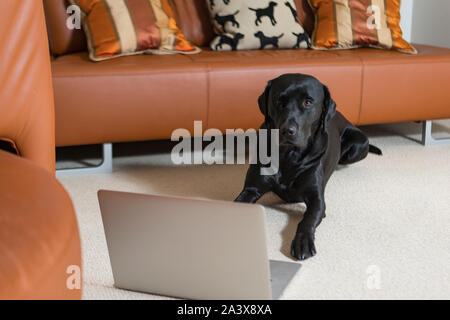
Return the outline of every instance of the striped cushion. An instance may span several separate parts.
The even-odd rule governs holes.
[[[83,25],[87,38],[90,58],[95,61],[99,61],[121,56],[142,53],[146,51],[154,53],[194,53],[199,50],[189,43],[176,25],[168,0],[69,0],[73,4],[79,6],[83,14]]]
[[[402,31],[400,27],[400,0],[308,0],[315,14],[315,27],[312,38],[312,49],[345,49],[361,47],[372,47],[386,49],[392,49],[403,52],[413,54],[417,53],[416,49],[402,38]]]

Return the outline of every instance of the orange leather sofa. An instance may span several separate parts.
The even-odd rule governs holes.
[[[67,17],[65,0],[44,0],[52,54],[54,58],[52,64],[56,111],[56,146],[63,146],[170,138],[172,131],[177,128],[193,129],[193,120],[202,120],[204,129],[217,128],[223,131],[227,128],[257,128],[263,120],[257,105],[257,98],[268,80],[284,73],[307,73],[315,76],[328,85],[340,111],[356,125],[406,121],[430,120],[450,117],[450,90],[443,90],[442,85],[450,79],[450,49],[421,45],[416,45],[419,55],[409,55],[398,52],[374,49],[327,51],[299,50],[277,50],[222,52],[213,52],[207,47],[213,35],[205,0],[171,0],[178,24],[188,39],[204,49],[199,55],[150,56],[146,55],[126,57],[97,63],[88,60],[83,30],[68,30],[65,26]],[[312,31],[311,15],[301,17],[308,31]],[[296,0],[298,6],[308,8],[306,0]]]
[[[0,5],[0,18],[3,27],[0,36],[0,140],[9,142],[19,156],[0,150],[0,299],[81,299],[81,289],[77,289],[77,279],[69,276],[77,276],[69,266],[81,266],[80,240],[77,223],[71,200],[63,188],[54,177],[55,160],[53,95],[51,79],[50,58],[42,3],[34,0],[1,0]]]

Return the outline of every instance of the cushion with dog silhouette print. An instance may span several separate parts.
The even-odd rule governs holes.
[[[214,50],[222,51],[237,50],[266,49],[282,49],[309,48],[310,44],[310,39],[299,21],[297,9],[294,0],[205,0],[207,1],[212,20],[217,36],[213,40],[209,46]]]

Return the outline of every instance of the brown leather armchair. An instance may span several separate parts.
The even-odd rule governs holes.
[[[81,280],[76,278],[80,275],[81,257],[80,242],[77,223],[72,203],[66,192],[54,177],[55,160],[53,94],[51,79],[49,51],[42,2],[33,0],[1,0],[0,5],[0,18],[3,28],[0,36],[0,139],[11,143],[20,157],[0,150],[0,299],[80,299],[82,290],[77,287]]]
[[[0,37],[0,68],[1,72],[0,89],[0,139],[7,139],[14,143],[20,155],[33,161],[50,172],[54,172],[54,112],[48,44],[44,39],[47,39],[45,25],[42,14],[41,3],[32,0],[16,1],[7,0],[0,2],[0,15],[3,27]]]

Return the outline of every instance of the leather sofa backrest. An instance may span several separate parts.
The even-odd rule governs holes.
[[[66,27],[66,22],[68,15],[66,12],[68,4],[67,0],[43,0],[46,15],[51,51],[53,55],[61,55],[86,50],[86,41],[83,30],[71,30]],[[209,16],[206,0],[170,0],[177,23],[185,35],[187,39],[197,46],[208,46],[214,35],[213,28]],[[306,31],[311,34],[313,28],[314,20],[311,10],[306,0],[295,0],[298,10],[300,20]]]
[[[213,26],[210,20],[207,4],[206,0],[170,0],[173,10],[176,19],[179,27],[189,41],[198,46],[208,46],[214,36]]]
[[[78,29],[71,30],[66,27],[66,21],[69,16],[66,12],[69,3],[65,0],[43,0],[44,7],[51,52],[55,56],[88,50],[83,29],[78,30]]]
[[[14,147],[19,155],[30,160],[54,174],[55,159],[54,106],[49,49],[42,3],[34,0],[2,0],[0,4],[0,19],[3,27],[0,35],[0,140],[6,141]]]
[[[315,18],[312,10],[308,2],[308,0],[295,0],[298,15],[300,23],[304,28],[307,33],[311,36],[313,31],[315,22]]]

